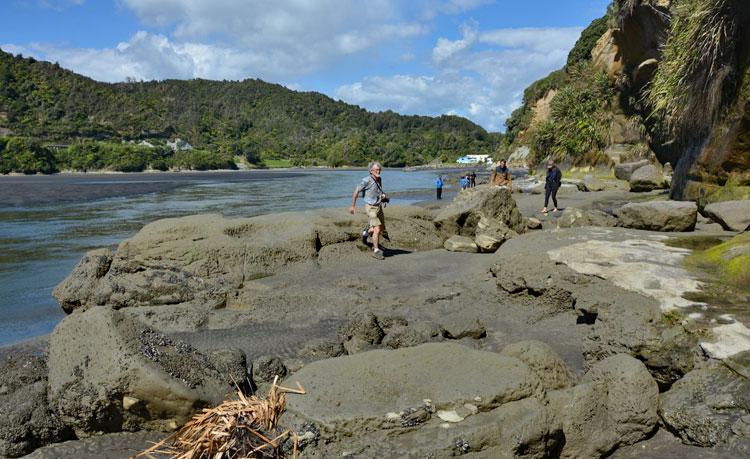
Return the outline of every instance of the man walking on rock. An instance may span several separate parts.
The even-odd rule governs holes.
[[[362,232],[362,240],[366,244],[369,236],[372,236],[373,253],[373,257],[380,260],[384,259],[384,254],[379,245],[381,235],[385,236],[385,228],[383,207],[389,200],[382,188],[382,180],[380,176],[382,168],[381,164],[377,161],[370,163],[369,170],[369,175],[360,182],[353,193],[351,205],[348,212],[355,214],[356,202],[361,193],[365,201],[365,209],[368,217],[369,227]]]

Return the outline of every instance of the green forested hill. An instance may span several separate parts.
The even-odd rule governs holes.
[[[19,171],[32,172],[35,168],[11,163],[11,151],[27,150],[33,153],[50,143],[73,144],[77,148],[54,152],[52,168],[139,170],[149,166],[202,168],[225,167],[239,155],[256,164],[263,160],[288,159],[294,164],[361,165],[373,158],[380,158],[389,166],[420,164],[438,157],[450,160],[467,153],[493,153],[500,140],[500,134],[489,134],[481,127],[463,118],[452,116],[431,117],[399,115],[393,112],[371,113],[359,107],[336,101],[319,93],[294,91],[258,80],[233,81],[173,80],[109,84],[94,81],[50,63],[0,52],[0,126],[26,139],[0,139],[0,172]],[[157,147],[174,138],[187,139],[196,149],[189,158],[176,158],[166,148],[147,149],[128,146],[121,141],[147,139]],[[40,152],[37,156],[49,157],[49,152]],[[123,156],[133,159],[120,164]]]

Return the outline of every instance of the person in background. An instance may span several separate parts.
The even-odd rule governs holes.
[[[461,189],[464,190],[468,187],[469,183],[469,180],[467,176],[462,176],[459,182]]]
[[[512,175],[506,165],[506,161],[503,159],[501,159],[496,167],[492,170],[491,175],[490,181],[491,185],[498,186],[507,186],[512,193]]]
[[[368,237],[372,235],[373,257],[380,260],[384,259],[384,252],[380,249],[379,244],[381,235],[387,239],[385,231],[385,222],[383,208],[389,199],[383,190],[382,185],[381,173],[382,167],[380,163],[376,161],[370,164],[369,169],[369,175],[363,178],[354,191],[351,204],[349,211],[353,215],[355,212],[357,199],[361,194],[365,201],[365,208],[368,219],[369,227],[362,232],[362,237],[363,243],[367,244]]]
[[[544,206],[541,212],[546,215],[548,211],[549,198],[551,197],[554,205],[553,212],[558,212],[558,205],[556,197],[557,192],[561,186],[562,172],[555,164],[553,160],[549,160],[547,164],[547,173],[545,183],[545,197]]]
[[[436,188],[436,196],[437,200],[441,200],[442,196],[443,180],[441,175],[438,175],[435,182]]]
[[[467,177],[469,181],[469,188],[474,188],[476,185],[476,175],[475,171],[472,170],[467,176]]]

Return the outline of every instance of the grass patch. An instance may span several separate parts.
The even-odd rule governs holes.
[[[287,159],[264,159],[262,163],[264,167],[273,168],[287,168],[292,167],[291,161]]]
[[[651,109],[650,117],[668,137],[687,138],[707,131],[718,118],[726,104],[736,93],[741,76],[739,58],[742,20],[740,1],[732,0],[677,0],[674,5],[669,35],[663,50],[663,57],[651,83],[644,94]]]

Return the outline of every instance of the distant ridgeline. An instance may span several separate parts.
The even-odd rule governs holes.
[[[0,172],[46,173],[61,170],[98,170],[139,171],[149,168],[165,170],[170,168],[193,169],[236,168],[238,162],[253,164],[329,165],[363,165],[373,158],[380,158],[388,167],[422,164],[437,158],[452,160],[467,153],[493,154],[502,140],[501,134],[488,132],[465,118],[453,116],[404,116],[391,112],[373,113],[314,92],[296,92],[282,86],[257,80],[236,81],[174,80],[109,84],[95,81],[50,63],[8,54],[0,50]],[[181,138],[188,144],[185,148],[168,147],[167,141]]]
[[[586,28],[570,53],[566,66],[529,86],[524,92],[523,105],[506,121],[507,131],[501,151],[515,159],[536,163],[549,156],[574,165],[604,165],[644,158],[673,166],[672,197],[679,199],[696,200],[700,205],[728,199],[750,199],[750,26],[750,0],[614,0],[605,16],[594,21]]]

